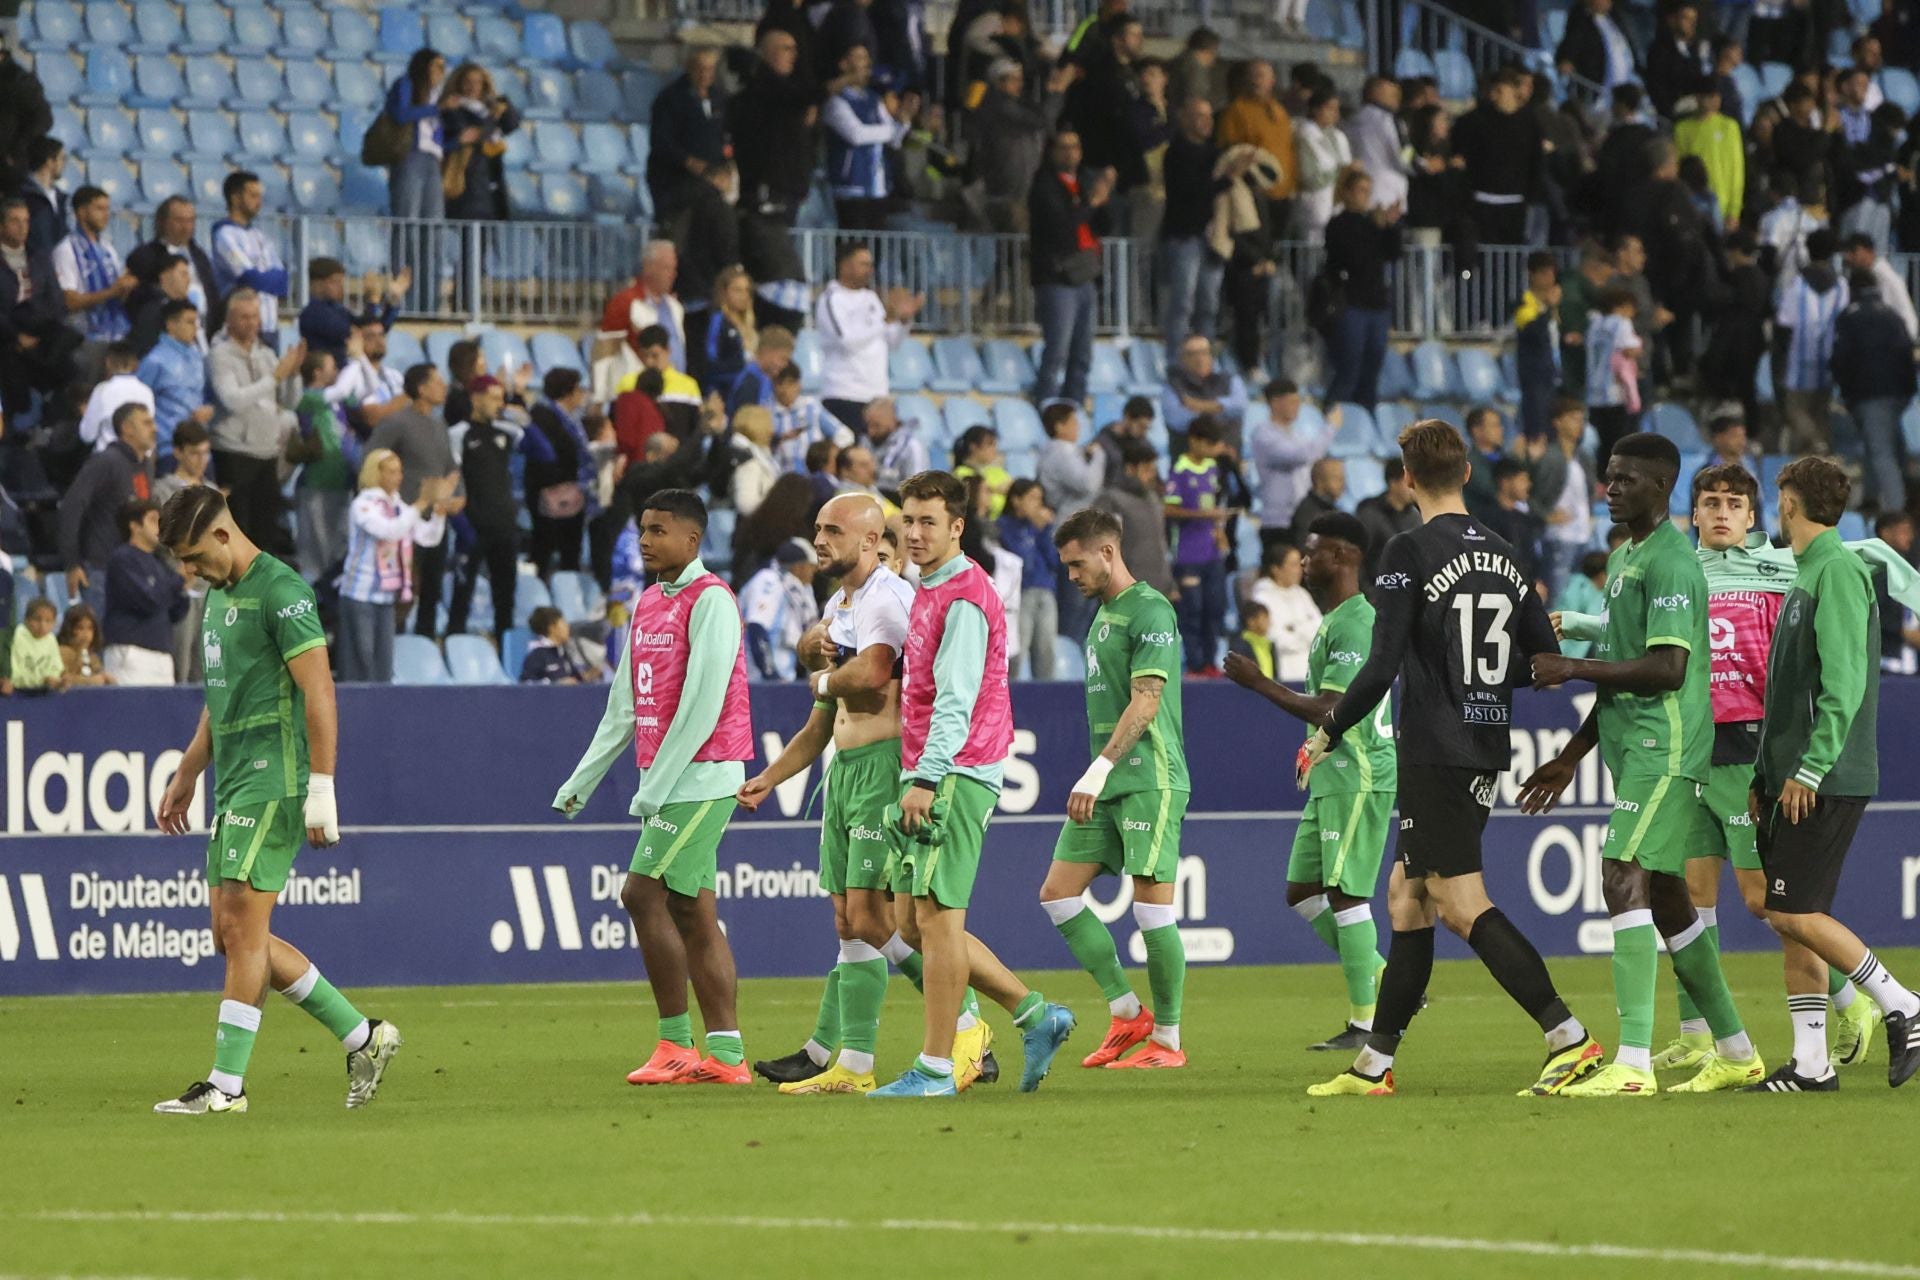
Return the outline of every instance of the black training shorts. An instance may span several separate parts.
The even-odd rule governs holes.
[[[1866,798],[1819,795],[1813,812],[1795,825],[1780,811],[1776,797],[1760,796],[1761,820],[1757,828],[1758,849],[1767,882],[1765,906],[1770,910],[1791,914],[1830,913],[1842,867],[1868,802]]]
[[[1497,775],[1480,769],[1402,763],[1398,767],[1397,805],[1400,821],[1396,853],[1410,879],[1433,875],[1447,877],[1478,873],[1482,870],[1481,838],[1488,820],[1497,782]]]

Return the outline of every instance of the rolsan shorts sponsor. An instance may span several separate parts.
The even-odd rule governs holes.
[[[1135,831],[1148,832],[1153,829],[1153,825],[1150,821],[1127,819],[1122,821],[1122,829],[1128,831]]]
[[[848,836],[851,841],[862,842],[886,842],[886,833],[876,829],[856,826],[849,829]]]

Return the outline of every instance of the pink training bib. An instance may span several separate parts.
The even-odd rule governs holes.
[[[901,699],[903,765],[909,772],[917,766],[924,751],[935,698],[933,663],[941,645],[950,606],[959,600],[973,604],[982,610],[988,622],[988,647],[982,683],[970,719],[969,735],[953,764],[974,767],[1004,762],[1013,742],[1004,609],[990,575],[970,559],[965,568],[937,587],[920,586],[911,609]]]
[[[630,676],[634,695],[636,761],[642,769],[651,767],[680,703],[686,677],[689,650],[688,625],[694,605],[705,592],[716,589],[726,595],[728,607],[737,609],[732,592],[718,576],[708,572],[669,598],[658,584],[648,587],[635,604],[629,639]],[[696,762],[749,761],[754,757],[749,693],[743,646],[737,648],[722,712],[714,731],[693,757]]]
[[[1715,723],[1742,723],[1762,720],[1769,653],[1784,597],[1773,592],[1731,591],[1709,596],[1709,632],[1711,656],[1711,695]]]

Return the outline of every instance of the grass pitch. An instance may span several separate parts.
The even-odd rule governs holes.
[[[1040,1094],[1018,1095],[1019,1039],[994,1011],[1004,1082],[947,1103],[777,1097],[772,1088],[629,1088],[622,1077],[651,1050],[653,1015],[644,984],[353,991],[365,1011],[397,1021],[409,1041],[372,1108],[346,1113],[341,1058],[322,1028],[276,998],[249,1073],[250,1115],[195,1120],[147,1115],[151,1103],[201,1075],[211,1049],[214,996],[0,999],[0,1274],[188,1277],[390,1275],[531,1276],[606,1274],[850,1277],[936,1273],[997,1276],[1400,1275],[1461,1277],[1638,1275],[1679,1266],[1707,1277],[1807,1273],[1920,1277],[1914,1138],[1920,1131],[1920,1084],[1890,1093],[1878,1039],[1867,1064],[1844,1071],[1838,1096],[1660,1098],[1587,1102],[1514,1098],[1539,1065],[1538,1035],[1475,963],[1437,965],[1432,1008],[1415,1023],[1395,1099],[1308,1100],[1301,1090],[1346,1062],[1301,1048],[1337,1028],[1344,1004],[1334,966],[1194,971],[1187,992],[1185,1072],[1082,1071],[1079,1066],[1106,1026],[1103,1005],[1082,973],[1038,975],[1082,1022]],[[745,982],[740,999],[750,1059],[794,1049],[812,1026],[817,981]],[[1789,1037],[1775,956],[1729,956],[1728,973],[1769,1066],[1787,1056]],[[1601,957],[1552,964],[1568,1001],[1611,1044],[1609,965]],[[881,1075],[901,1069],[916,1045],[921,1011],[911,987],[895,979],[882,1029]],[[1889,953],[1897,973],[1920,973],[1920,951]]]

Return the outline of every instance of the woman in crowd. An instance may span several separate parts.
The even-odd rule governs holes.
[[[422,482],[418,499],[410,505],[399,496],[403,475],[402,460],[390,449],[375,449],[368,454],[359,471],[360,491],[351,505],[348,547],[340,588],[339,638],[340,678],[346,682],[391,683],[397,605],[413,599],[412,563],[414,545],[436,546],[446,534],[446,490],[438,478]]]
[[[96,615],[88,605],[81,603],[69,607],[58,633],[57,639],[66,677],[66,688],[115,684],[113,677],[105,670],[102,639]]]
[[[503,165],[508,136],[518,129],[521,115],[511,101],[497,93],[489,72],[474,62],[464,62],[449,77],[439,103],[443,134],[448,139],[446,156],[441,168],[447,217],[454,221],[505,221],[511,216]],[[460,311],[470,310],[468,292],[477,275],[472,255],[479,247],[473,234],[461,235],[461,272],[454,291]],[[478,141],[456,141],[478,131]]]
[[[1352,163],[1351,143],[1339,125],[1340,103],[1337,94],[1329,87],[1318,88],[1309,99],[1308,118],[1298,126],[1295,136],[1299,181],[1294,208],[1294,234],[1311,243],[1319,243],[1334,212],[1334,186],[1341,172]]]
[[[384,114],[406,131],[402,151],[388,172],[391,214],[395,218],[431,223],[446,219],[442,166],[448,145],[467,145],[479,142],[482,133],[475,127],[450,137],[444,130],[438,96],[447,72],[446,58],[428,46],[415,51],[404,74],[390,86],[385,102]],[[426,227],[404,225],[396,230],[396,265],[414,268],[415,283],[408,310],[429,310],[438,299],[437,240]]]
[[[524,471],[524,488],[532,526],[530,556],[536,573],[545,581],[553,570],[579,571],[582,542],[588,522],[600,516],[598,460],[583,419],[591,392],[578,370],[557,367],[546,374],[543,383],[544,401],[531,409],[531,429],[540,432],[551,448],[551,461],[527,458]]]
[[[997,520],[1002,513],[1013,479],[1004,466],[997,434],[992,428],[984,425],[975,425],[967,429],[953,447],[954,468],[953,474],[962,481],[978,476],[987,495],[984,513],[989,520]]]
[[[1373,183],[1365,169],[1355,164],[1342,175],[1335,192],[1342,209],[1327,225],[1325,272],[1338,297],[1329,351],[1334,371],[1327,394],[1328,403],[1353,402],[1371,412],[1376,405],[1378,379],[1386,351],[1391,315],[1386,270],[1401,254],[1400,206],[1370,210]]]
[[[779,477],[779,466],[771,450],[774,429],[771,412],[761,405],[742,405],[732,418],[734,465],[730,487],[733,506],[741,519],[751,516],[762,504]]]
[[[699,364],[698,374],[703,393],[728,393],[748,362],[754,358],[758,347],[753,280],[742,266],[734,265],[723,269],[716,279],[712,300],[697,353]]]
[[[477,377],[497,375],[506,387],[506,405],[525,409],[525,393],[531,384],[533,370],[531,364],[523,364],[495,375],[480,341],[462,338],[448,348],[448,396],[442,410],[443,419],[450,427],[469,421],[473,401],[467,387]]]
[[[337,377],[338,369],[330,352],[310,350],[300,366],[303,392],[295,411],[298,427],[285,446],[286,461],[301,466],[295,493],[298,555],[302,574],[315,583],[343,559],[346,552],[348,517],[359,453],[359,439],[346,429],[326,393]]]
[[[1303,561],[1300,549],[1290,544],[1280,544],[1269,552],[1261,574],[1249,591],[1250,600],[1267,608],[1269,619],[1268,637],[1273,647],[1277,680],[1297,682],[1306,679],[1309,650],[1323,617],[1303,583]]]

